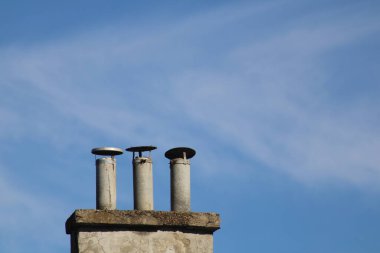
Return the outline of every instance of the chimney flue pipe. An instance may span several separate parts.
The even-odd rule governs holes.
[[[193,149],[185,147],[178,147],[168,150],[165,154],[166,158],[170,159],[170,176],[171,198],[171,211],[177,211],[188,212],[191,210],[190,205],[190,198],[191,194],[190,189],[190,159],[195,155],[196,151]]]
[[[153,187],[152,160],[151,157],[150,152],[157,148],[153,146],[138,146],[127,148],[126,150],[133,153],[132,164],[133,162],[133,177],[134,199],[134,210],[154,210]],[[149,156],[143,156],[143,152],[147,152],[145,151],[149,151]],[[135,157],[135,153],[139,154]]]
[[[116,210],[116,160],[113,156],[120,155],[124,152],[122,149],[111,147],[101,147],[92,149],[92,154],[95,154],[96,164],[96,209],[105,210]],[[104,156],[109,156],[96,159],[96,155]]]

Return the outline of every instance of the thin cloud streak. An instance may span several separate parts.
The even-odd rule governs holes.
[[[284,169],[302,181],[311,182],[334,178],[360,185],[377,182],[380,175],[378,165],[380,161],[373,151],[380,148],[379,132],[375,125],[360,126],[356,123],[363,113],[375,118],[379,113],[376,107],[345,101],[340,103],[347,103],[347,111],[332,111],[331,102],[321,96],[331,81],[321,62],[323,55],[337,47],[348,44],[378,30],[373,24],[370,29],[360,29],[365,23],[351,29],[346,29],[353,24],[333,26],[330,22],[317,29],[310,31],[298,27],[286,34],[255,44],[248,49],[240,49],[234,53],[232,66],[239,70],[226,77],[217,72],[200,77],[195,71],[190,77],[177,82],[203,84],[197,91],[195,101],[188,105],[188,111],[195,119],[205,123],[220,132],[220,136],[229,136],[236,148],[243,147],[247,154],[275,168]],[[305,41],[305,37],[311,40],[303,47],[298,45],[298,41]],[[205,103],[209,104],[206,110],[200,110]],[[322,44],[317,38],[325,38]]]
[[[369,118],[379,114],[378,110],[363,104],[347,105],[356,109],[352,112],[331,112],[330,101],[323,96],[323,92],[333,80],[324,68],[323,60],[326,54],[340,46],[352,43],[362,36],[366,36],[378,31],[373,17],[347,21],[343,15],[321,22],[311,27],[300,22],[297,26],[291,28],[280,28],[275,37],[260,37],[248,34],[245,45],[231,43],[223,48],[224,52],[209,54],[206,63],[197,64],[197,57],[212,49],[213,45],[191,46],[207,33],[215,37],[212,42],[224,41],[223,27],[249,21],[255,14],[263,16],[279,5],[266,5],[259,9],[242,7],[234,9],[228,19],[220,18],[228,12],[228,8],[200,15],[174,24],[166,24],[157,32],[154,27],[131,38],[121,23],[118,27],[63,40],[37,48],[2,51],[1,72],[6,84],[26,86],[41,93],[39,98],[67,118],[75,118],[90,128],[126,141],[156,140],[166,146],[178,140],[203,143],[198,131],[192,132],[192,128],[201,126],[202,130],[229,145],[233,151],[250,157],[275,169],[281,169],[303,182],[314,183],[332,178],[359,185],[380,181],[379,159],[372,151],[380,149],[379,132],[374,125],[355,125],[358,115],[367,112]],[[213,150],[213,145],[205,142],[204,147]],[[152,76],[140,76],[152,69]],[[174,122],[181,122],[181,128],[173,127]]]

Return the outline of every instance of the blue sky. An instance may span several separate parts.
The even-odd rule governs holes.
[[[99,1],[3,1],[0,10],[0,248],[0,252],[69,252],[69,237],[64,230],[64,221],[77,208],[95,208],[95,177],[94,158],[90,153],[91,148],[99,146],[128,147],[138,145],[157,145],[159,150],[153,152],[154,166],[155,206],[157,210],[169,210],[169,168],[163,152],[175,146],[188,146],[197,149],[197,154],[192,160],[192,210],[197,211],[213,211],[221,213],[222,229],[215,234],[215,252],[256,252],[323,253],[380,252],[380,246],[380,70],[380,4],[375,1],[172,1],[107,2]],[[118,158],[118,209],[133,209],[131,157],[127,154]]]

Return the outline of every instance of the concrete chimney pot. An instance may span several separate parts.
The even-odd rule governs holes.
[[[148,151],[150,152],[157,148],[153,146],[138,146],[127,148],[126,150],[133,153],[133,177],[134,199],[134,210],[154,210],[153,184],[152,160],[149,152],[149,157],[144,157],[142,153]],[[139,154],[135,158],[135,153]]]
[[[177,158],[170,161],[170,173],[171,195],[171,211],[176,211],[191,212],[190,202],[191,204],[190,179],[190,164],[189,160],[186,160],[182,158]]]
[[[96,159],[96,209],[101,210],[115,210],[116,208],[116,160],[113,156],[119,155],[123,153],[122,149],[110,147],[93,148],[91,152],[95,155],[108,156],[112,157],[103,157]]]
[[[191,210],[191,200],[190,177],[190,160],[187,160],[194,156],[196,152],[193,149],[185,147],[179,147],[168,150],[165,154],[166,158],[170,159],[170,171],[171,193],[171,211],[190,212]]]

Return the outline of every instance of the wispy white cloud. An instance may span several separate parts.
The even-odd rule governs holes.
[[[355,10],[337,11],[336,16],[328,18],[322,13],[313,14],[313,20],[320,20],[311,25],[307,16],[296,19],[298,23],[279,27],[273,24],[266,29],[273,29],[273,34],[269,35],[258,27],[239,33],[232,32],[240,26],[249,27],[250,23],[284,7],[283,2],[258,6],[254,5],[224,8],[168,24],[162,24],[131,31],[121,23],[113,27],[51,42],[31,48],[2,49],[0,64],[4,83],[12,91],[15,86],[27,87],[37,93],[31,100],[36,99],[64,118],[77,120],[84,126],[123,141],[134,142],[156,142],[166,146],[179,142],[200,143],[203,149],[213,150],[213,144],[204,140],[205,136],[224,143],[235,152],[246,155],[270,167],[283,170],[304,182],[318,182],[332,178],[360,185],[380,181],[379,159],[374,151],[380,148],[379,133],[375,123],[361,124],[355,123],[366,113],[365,119],[378,116],[379,110],[360,102],[353,104],[337,96],[338,103],[345,104],[348,109],[344,111],[334,108],[331,98],[326,98],[325,93],[335,81],[325,66],[326,57],[339,47],[351,45],[361,38],[378,32],[377,17],[360,15],[351,20],[346,18]],[[47,117],[42,132],[49,129],[51,122]],[[62,135],[56,145],[71,137]],[[62,122],[55,131],[69,126]],[[39,126],[33,120],[24,126]],[[225,36],[230,33],[237,38]],[[12,120],[9,113],[4,115]]]
[[[311,182],[319,182],[332,179],[337,179],[363,186],[377,182],[380,178],[379,158],[374,152],[380,148],[380,134],[376,124],[357,124],[362,119],[378,118],[379,113],[378,106],[368,106],[368,100],[364,103],[348,101],[338,96],[330,100],[323,95],[334,85],[334,80],[324,66],[325,57],[338,48],[350,45],[379,30],[372,16],[358,21],[342,21],[342,17],[335,17],[317,25],[302,24],[265,39],[255,39],[249,47],[238,48],[231,51],[230,65],[232,67],[227,74],[218,71],[200,75],[195,71],[187,76],[180,77],[177,82],[187,86],[191,83],[199,84],[192,100],[186,106],[188,113],[200,122],[208,125],[225,138],[229,138],[236,148],[274,168],[283,169],[302,181]],[[335,107],[336,102],[345,106],[343,111]]]

